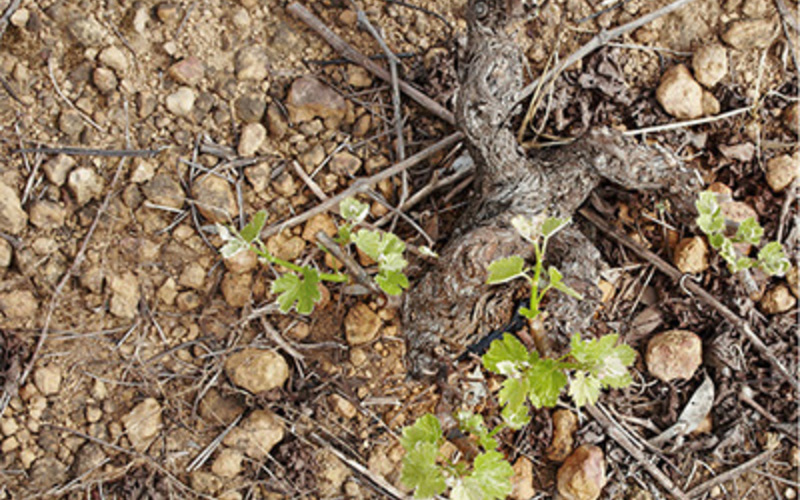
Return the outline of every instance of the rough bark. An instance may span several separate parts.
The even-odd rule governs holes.
[[[487,267],[495,259],[512,255],[532,256],[532,247],[523,241],[509,223],[515,215],[570,217],[604,178],[631,190],[662,189],[685,194],[696,186],[694,177],[668,149],[642,145],[612,129],[596,128],[567,146],[526,155],[521,149],[511,128],[511,108],[523,86],[523,56],[509,31],[519,0],[470,0],[467,7],[468,37],[465,68],[461,73],[456,118],[476,167],[477,197],[464,214],[450,242],[442,249],[439,261],[406,296],[403,315],[409,373],[416,377],[434,374],[472,342],[510,320],[519,286],[486,286]],[[574,227],[569,227],[556,236],[548,253],[565,276],[565,281],[586,296],[581,302],[563,294],[553,293],[548,308],[552,331],[563,340],[569,335],[586,327],[596,307],[599,294],[596,285],[603,263],[599,253],[587,238]]]

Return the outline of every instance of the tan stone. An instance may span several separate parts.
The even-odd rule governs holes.
[[[335,237],[337,233],[337,228],[330,216],[327,214],[319,214],[306,221],[302,235],[303,239],[311,243],[316,243],[316,235],[320,230],[331,237]]]
[[[122,417],[122,422],[128,437],[135,450],[143,453],[160,431],[162,427],[162,409],[159,403],[153,398],[147,398],[132,409],[129,413]]]
[[[711,88],[721,81],[727,74],[728,68],[727,51],[724,46],[717,43],[703,46],[696,50],[693,56],[692,63],[695,79],[704,86]]]
[[[645,358],[649,373],[653,376],[665,382],[677,379],[690,379],[702,362],[702,341],[697,335],[690,331],[677,329],[663,332],[652,337],[648,344]]]
[[[533,463],[527,458],[521,455],[513,465],[514,474],[511,479],[512,485],[512,491],[510,498],[514,500],[527,500],[533,497],[536,493],[533,483]]]
[[[790,185],[798,176],[800,172],[800,151],[797,151],[791,156],[787,154],[775,157],[771,159],[767,162],[766,173],[766,180],[771,189],[776,192],[780,192]]]
[[[347,341],[352,346],[365,344],[374,340],[377,338],[381,325],[381,319],[365,304],[361,303],[357,303],[347,314],[344,321]]]
[[[703,89],[693,78],[686,66],[681,64],[669,68],[662,76],[656,92],[657,99],[667,113],[678,119],[694,119],[703,115]]]
[[[777,314],[784,313],[792,309],[796,305],[797,299],[791,293],[788,287],[781,283],[770,289],[765,293],[760,302],[760,306],[763,311],[768,314]]]
[[[563,500],[593,500],[598,499],[607,480],[605,473],[605,461],[603,452],[598,446],[584,445],[575,450],[566,460],[557,473],[557,489]]]
[[[280,419],[268,410],[255,410],[246,418],[222,440],[225,445],[239,450],[249,457],[258,460],[265,459],[273,447],[284,438],[284,428]]]
[[[562,409],[554,412],[553,417],[553,437],[551,443],[546,451],[546,455],[549,460],[556,462],[562,462],[572,453],[574,441],[573,434],[577,431],[578,423],[577,417],[569,410]]]
[[[225,373],[235,385],[256,394],[282,386],[289,375],[289,369],[284,357],[272,350],[249,348],[230,355],[225,363]]]
[[[675,248],[674,255],[674,262],[677,268],[683,273],[701,273],[708,269],[709,265],[708,256],[709,258],[709,249],[704,237],[699,237],[686,238],[682,239]]]

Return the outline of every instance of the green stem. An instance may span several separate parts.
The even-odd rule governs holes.
[[[263,246],[263,242],[258,239],[259,246],[253,246],[251,243],[251,247],[258,256],[263,258],[270,263],[284,267],[299,274],[303,273],[304,268],[288,261],[281,259],[270,254]],[[348,281],[348,277],[341,273],[337,273],[333,274],[329,273],[319,273],[319,278],[323,281],[343,283]]]
[[[531,290],[530,309],[534,319],[539,313],[539,305],[541,298],[542,298],[538,292],[539,283],[543,266],[543,254],[538,244],[533,241],[536,263],[535,261],[534,276],[531,282]]]

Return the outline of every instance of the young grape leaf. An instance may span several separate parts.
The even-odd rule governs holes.
[[[741,223],[738,228],[734,238],[736,242],[746,242],[755,245],[759,244],[764,232],[764,230],[752,216]]]
[[[418,442],[411,448],[406,448],[406,454],[403,460],[401,479],[402,483],[409,488],[415,489],[414,498],[431,498],[436,495],[443,493],[447,487],[445,478],[441,468],[435,463],[439,453],[439,445],[428,442]]]
[[[788,271],[791,266],[790,262],[784,253],[782,245],[777,242],[771,242],[766,245],[759,251],[758,256],[759,267],[766,273],[773,276],[782,276]]]
[[[571,381],[568,393],[578,407],[588,404],[595,404],[599,398],[601,389],[601,383],[597,378],[591,375],[587,375],[582,371],[576,371],[574,380]]]
[[[548,239],[554,235],[559,231],[571,223],[571,218],[565,218],[563,219],[550,217],[546,219],[542,225],[541,230],[542,235],[544,239]]]
[[[756,264],[756,260],[746,257],[737,257],[735,261],[729,264],[729,270],[733,273],[752,268]]]
[[[540,214],[530,217],[520,214],[515,216],[511,220],[511,224],[516,230],[520,236],[529,241],[532,242],[536,241],[539,237],[541,232],[541,227],[545,218],[545,214]]]
[[[283,275],[273,281],[271,289],[273,293],[279,293],[278,302],[280,311],[286,313],[294,306],[299,314],[309,314],[313,311],[314,305],[321,297],[320,291],[317,286],[320,281],[319,273],[315,269],[304,267],[302,270],[302,279],[295,274],[289,273]]]
[[[501,389],[498,394],[498,401],[505,406],[501,412],[501,415],[509,427],[513,429],[519,429],[528,423],[530,419],[527,408],[525,405],[526,398],[530,388],[528,377],[523,376],[515,378],[507,378],[503,381]]]
[[[421,255],[426,257],[437,258],[439,257],[439,254],[427,246],[418,246],[418,250],[420,254]]]
[[[528,397],[532,404],[535,408],[552,407],[556,405],[563,388],[567,385],[568,380],[562,369],[558,365],[557,361],[550,359],[537,359],[526,372],[525,376],[528,380]]]
[[[720,233],[714,234],[708,234],[708,240],[713,249],[717,249],[721,248],[724,243],[726,239],[724,235]]]
[[[352,235],[352,239],[358,247],[371,258],[379,263],[382,255],[401,254],[405,251],[405,243],[392,233],[382,233],[379,231],[374,231],[362,229]]]
[[[475,414],[466,410],[461,410],[456,415],[456,419],[459,423],[459,426],[462,431],[473,435],[477,437],[480,444],[486,451],[495,450],[498,446],[497,440],[491,437],[482,417],[480,414]]]
[[[341,202],[339,207],[341,216],[349,223],[353,225],[359,224],[365,220],[369,213],[369,205],[361,202],[354,198],[350,197],[345,199]]]
[[[616,345],[619,337],[617,334],[606,335],[595,340],[582,341],[579,334],[575,334],[571,340],[571,356],[582,365],[583,369],[599,380],[605,387],[619,388],[628,386],[632,380],[627,368],[635,361],[636,353],[634,349],[627,345],[623,344]]]
[[[515,472],[502,453],[495,451],[490,451],[479,455],[475,459],[474,466],[471,474],[457,483],[451,493],[451,500],[499,500],[504,499],[511,494],[512,489],[511,478]]]
[[[228,259],[234,256],[240,252],[246,250],[250,248],[250,244],[241,239],[236,238],[228,241],[219,249],[220,253],[224,259]]]
[[[566,294],[579,300],[583,300],[583,296],[563,282],[563,276],[557,268],[550,266],[548,269],[549,283],[552,287]]]
[[[407,451],[412,449],[418,442],[432,443],[438,446],[443,437],[441,426],[438,419],[433,414],[426,414],[416,420],[413,425],[405,427],[402,432],[402,436],[400,439],[401,444]]]
[[[403,258],[402,253],[397,253],[381,254],[379,262],[379,269],[383,271],[395,271],[399,272],[403,270],[407,265],[407,261]]]
[[[711,191],[704,191],[698,194],[698,198],[695,203],[698,213],[702,215],[714,215],[719,209],[717,194]]]
[[[482,363],[485,368],[491,372],[502,375],[511,376],[518,374],[528,365],[529,357],[528,349],[513,335],[506,333],[503,337],[492,342],[489,349],[482,357]]]
[[[383,291],[389,295],[394,295],[394,296],[402,294],[403,290],[409,288],[409,280],[403,273],[396,271],[383,270],[374,278],[376,282]]]
[[[267,213],[265,210],[261,210],[254,215],[250,221],[240,232],[241,237],[249,244],[259,237],[261,231],[266,223],[267,217]]]
[[[487,280],[487,284],[497,284],[509,281],[519,277],[524,276],[524,260],[521,256],[515,255],[510,257],[498,259],[494,261],[488,266],[489,276]]]
[[[725,219],[720,213],[710,214],[701,213],[696,220],[698,226],[705,234],[710,235],[719,233],[723,231],[725,227]]]

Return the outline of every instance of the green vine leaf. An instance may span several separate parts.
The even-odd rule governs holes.
[[[582,371],[575,372],[575,377],[572,381],[568,392],[577,406],[581,407],[587,404],[595,404],[599,398],[601,390],[601,383],[597,378]]]
[[[267,211],[261,210],[254,215],[249,222],[240,232],[242,239],[248,243],[251,243],[257,239],[267,220]]]
[[[513,474],[513,469],[502,453],[495,451],[490,451],[479,455],[475,459],[474,466],[470,475],[458,482],[454,487],[451,494],[451,500],[503,500],[512,492],[511,478]]]
[[[494,261],[488,266],[489,276],[487,280],[487,284],[500,284],[520,277],[525,276],[525,261],[521,256],[515,255],[510,257],[498,259]]]
[[[737,242],[749,243],[753,245],[758,245],[764,232],[764,230],[752,216],[741,223],[738,228],[734,240]]]
[[[770,242],[761,249],[758,254],[758,264],[765,273],[774,276],[782,276],[786,274],[791,267],[791,263],[784,253],[782,245],[778,242]]]
[[[415,489],[414,497],[419,499],[424,498],[431,498],[444,492],[447,487],[446,480],[441,468],[437,465],[436,460],[440,449],[436,444],[428,442],[417,442],[412,448],[406,448],[401,475],[401,481],[406,487]]]
[[[529,353],[527,349],[514,335],[506,333],[502,338],[491,343],[489,349],[482,357],[483,366],[492,373],[508,376],[514,376],[518,374],[528,366],[529,362]]]
[[[320,300],[321,296],[320,292],[317,286],[320,281],[319,273],[314,269],[305,267],[301,269],[302,273],[302,279],[295,274],[289,273],[283,275],[273,281],[271,289],[273,293],[280,294],[277,300],[281,312],[286,313],[295,307],[298,313],[307,315],[311,313],[316,302]]]
[[[559,396],[568,383],[568,379],[557,361],[550,359],[537,359],[531,366],[526,374],[529,390],[528,397],[532,405],[536,408],[549,407],[553,407],[557,404]]]

